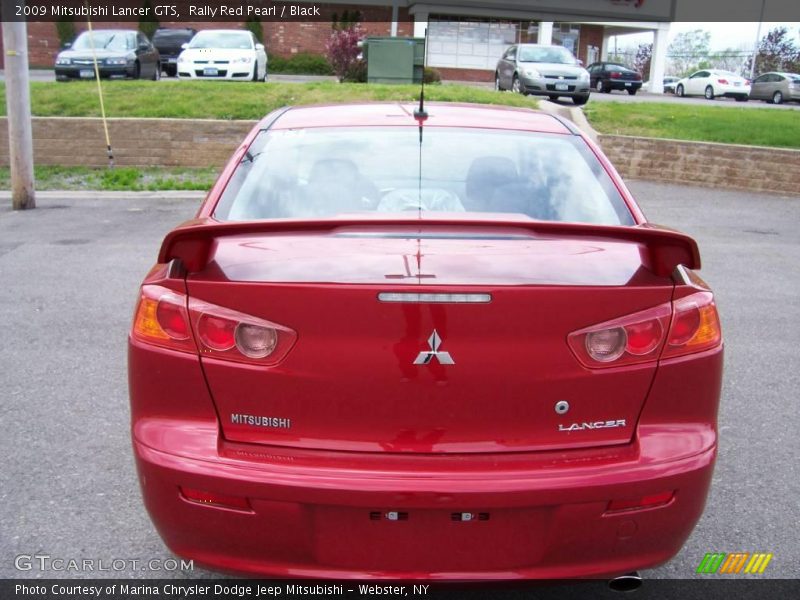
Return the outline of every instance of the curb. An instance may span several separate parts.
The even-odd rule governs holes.
[[[129,191],[60,191],[48,190],[35,192],[37,199],[48,200],[60,199],[65,200],[126,200],[130,199],[141,200],[202,200],[207,195],[207,191],[145,191],[141,192]],[[0,191],[0,201],[10,201],[13,194],[9,191]]]
[[[581,108],[577,106],[566,106],[546,100],[539,99],[539,109],[543,111],[569,120],[585,133],[593,142],[598,143],[599,137],[598,133],[592,128],[585,116]]]

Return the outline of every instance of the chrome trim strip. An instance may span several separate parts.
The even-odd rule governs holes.
[[[466,303],[483,304],[491,302],[492,299],[491,294],[485,293],[410,293],[388,292],[382,292],[378,294],[378,300],[382,302],[405,303]]]

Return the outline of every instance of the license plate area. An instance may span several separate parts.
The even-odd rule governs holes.
[[[569,87],[568,84],[562,83],[556,83],[555,86],[555,90],[560,91],[567,91]]]
[[[342,568],[397,571],[413,570],[436,571],[472,571],[505,569],[530,565],[540,560],[552,515],[549,508],[492,510],[460,507],[456,510],[388,508],[368,509],[319,506],[314,508],[315,558],[319,563]]]
[[[630,82],[626,82],[625,85],[627,87],[629,87],[633,84]]]
[[[218,76],[218,70],[217,68],[209,67],[205,67],[203,70],[203,75],[207,77],[214,77]]]
[[[79,73],[79,77],[85,79],[92,78],[96,75],[95,74],[93,69],[80,69]]]

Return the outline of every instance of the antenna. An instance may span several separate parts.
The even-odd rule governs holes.
[[[425,33],[424,53],[423,60],[423,71],[421,81],[421,88],[418,108],[414,112],[414,118],[419,122],[420,130],[420,137],[422,137],[422,124],[429,116],[424,106],[425,76],[425,70],[427,67],[428,32],[428,30],[426,26]]]

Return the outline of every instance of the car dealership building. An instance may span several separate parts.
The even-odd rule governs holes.
[[[329,0],[319,6],[339,14],[359,12],[366,35],[423,36],[428,33],[428,64],[440,70],[445,78],[451,80],[492,81],[496,64],[504,49],[515,43],[559,44],[565,46],[586,64],[607,58],[609,38],[630,33],[652,32],[654,41],[650,72],[643,75],[652,82],[651,91],[659,92],[666,62],[667,37],[674,14],[674,0],[345,0]],[[322,53],[331,29],[331,20],[311,21],[262,21],[264,40],[269,54],[287,56],[302,52]],[[29,22],[28,27],[31,66],[51,67],[60,45],[55,22]],[[161,21],[160,26],[189,26],[199,29],[243,26],[242,22],[206,21],[184,21],[179,22]],[[95,27],[134,27],[135,23],[103,22]],[[84,23],[76,19],[76,31],[84,29]]]

